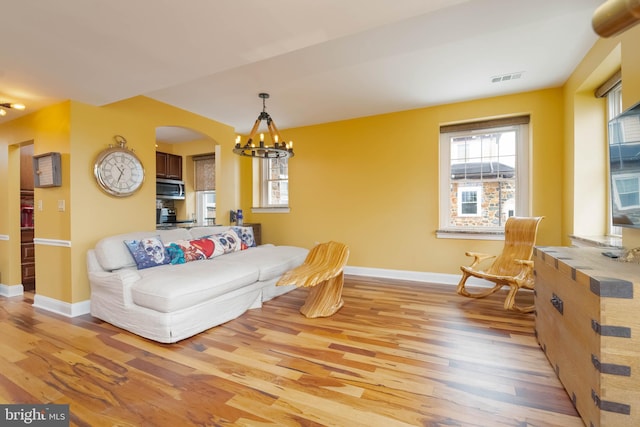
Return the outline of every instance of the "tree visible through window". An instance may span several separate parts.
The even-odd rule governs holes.
[[[509,216],[528,214],[527,192],[528,172],[527,148],[528,116],[493,121],[447,126],[441,128],[441,143],[440,228],[444,230],[477,230],[502,229]]]

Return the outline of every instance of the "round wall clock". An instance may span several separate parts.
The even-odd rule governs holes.
[[[134,152],[126,147],[126,140],[122,136],[116,135],[114,138],[119,145],[115,146],[111,145],[97,156],[94,165],[94,174],[100,188],[109,194],[118,197],[125,197],[133,194],[140,189],[144,180],[144,169],[140,160]]]

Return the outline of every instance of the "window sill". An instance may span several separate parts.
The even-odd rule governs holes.
[[[290,208],[288,207],[252,207],[251,209],[251,213],[290,213]]]
[[[581,247],[600,247],[604,248],[613,247],[622,249],[622,238],[615,236],[584,236],[570,235],[571,242],[572,246]]]
[[[451,230],[441,229],[436,231],[436,237],[444,239],[453,239],[476,240],[504,240],[504,231],[502,230],[488,231],[490,230]]]

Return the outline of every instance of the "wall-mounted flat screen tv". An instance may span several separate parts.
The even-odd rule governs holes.
[[[637,105],[624,112],[609,122],[609,146],[612,219],[613,225],[625,227],[640,228],[640,104]]]

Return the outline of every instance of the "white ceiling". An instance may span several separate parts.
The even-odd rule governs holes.
[[[257,93],[270,92],[267,109],[280,129],[557,86],[566,79],[597,38],[590,25],[593,12],[604,0],[182,0],[60,0],[54,1],[0,0],[0,22],[4,36],[0,48],[0,102],[23,102],[28,108],[23,112],[12,110],[0,123],[54,103],[70,99],[94,105],[104,105],[138,95],[144,95],[235,127],[238,132],[247,133],[263,106]],[[522,71],[521,79],[492,84],[492,77]]]

